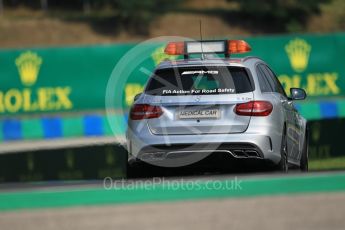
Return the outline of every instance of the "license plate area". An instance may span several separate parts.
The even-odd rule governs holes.
[[[182,108],[178,110],[177,109],[176,118],[181,120],[192,119],[219,119],[220,117],[220,109],[217,107],[208,108],[192,107],[185,107],[187,108]]]

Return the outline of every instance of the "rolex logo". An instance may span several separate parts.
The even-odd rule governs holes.
[[[36,53],[29,51],[22,53],[15,61],[16,66],[17,66],[21,81],[24,85],[29,86],[34,85],[37,80],[37,79],[42,62],[42,58],[37,55]]]
[[[304,71],[307,67],[308,66],[309,56],[311,51],[311,47],[306,41],[302,39],[297,38],[295,39],[290,41],[285,47],[285,51],[286,51],[290,61],[290,63],[292,67],[296,72],[300,72]]]

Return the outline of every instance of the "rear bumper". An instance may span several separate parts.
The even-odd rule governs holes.
[[[262,159],[264,158],[263,154],[260,149],[256,146],[252,144],[244,143],[210,143],[204,144],[199,143],[197,144],[185,144],[163,145],[155,145],[147,146],[141,149],[138,154],[137,157],[143,160],[148,159],[154,158],[158,159],[171,158],[169,159],[175,158],[181,155],[186,155],[196,153],[212,153],[216,152],[228,154],[235,158],[255,158]]]
[[[276,148],[272,143],[274,140],[270,136],[256,133],[240,133],[238,134],[220,134],[198,135],[170,135],[166,136],[162,135],[143,135],[139,137],[134,135],[127,135],[127,139],[128,149],[130,153],[129,160],[140,159],[149,162],[155,162],[163,160],[168,160],[192,157],[201,159],[212,153],[217,152],[226,153],[235,158],[248,158],[265,159],[277,164],[280,160],[280,149]]]

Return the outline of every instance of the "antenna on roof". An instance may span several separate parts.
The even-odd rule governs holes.
[[[202,33],[202,22],[203,21],[199,20],[199,23],[200,27],[199,25],[200,31],[200,39],[201,53],[201,58],[203,61],[204,57],[203,47],[203,43],[202,40],[203,42]]]

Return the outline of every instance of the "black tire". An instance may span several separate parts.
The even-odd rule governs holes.
[[[127,179],[130,179],[144,177],[147,172],[146,172],[142,163],[134,162],[136,163],[127,163],[126,174]]]
[[[282,136],[281,149],[281,159],[279,163],[279,171],[286,173],[287,173],[289,168],[288,166],[287,149],[287,139],[285,130],[285,128]]]
[[[308,131],[305,136],[305,140],[304,141],[302,153],[300,161],[300,170],[303,172],[308,172],[308,144],[309,140],[308,135]]]
[[[135,178],[136,174],[135,176],[136,173],[135,170],[131,165],[127,163],[126,168],[126,178],[128,179]]]
[[[160,176],[161,172],[160,173],[160,168],[158,168],[143,161],[135,161],[137,162],[133,162],[127,163],[126,176],[127,179],[146,178],[154,177],[156,176]]]

